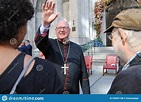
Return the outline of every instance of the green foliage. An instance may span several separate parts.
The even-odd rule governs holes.
[[[84,52],[88,50],[92,47],[105,47],[105,45],[103,45],[103,42],[101,38],[99,37],[95,39],[90,41],[85,44],[81,45],[81,47],[83,51]]]

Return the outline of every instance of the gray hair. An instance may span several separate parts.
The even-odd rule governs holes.
[[[128,43],[130,48],[132,51],[136,52],[140,50],[141,50],[141,31],[128,30],[122,29],[126,34],[127,38],[127,43]]]
[[[70,26],[67,20],[66,19],[62,19],[58,21],[60,22],[57,23],[57,25],[61,22],[67,23],[66,24],[70,29]]]

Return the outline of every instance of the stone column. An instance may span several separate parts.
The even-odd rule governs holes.
[[[102,15],[103,16],[102,23],[100,36],[102,40],[104,45],[106,45],[106,34],[104,32],[106,29],[106,12],[104,11]]]
[[[69,0],[69,5],[70,13],[69,11],[70,15],[70,22],[69,20],[71,30],[70,35],[70,40],[75,41],[73,42],[79,43],[78,36],[78,23],[76,22],[78,22],[77,18],[78,14],[77,16],[78,8],[77,9],[78,4],[78,0]]]
[[[79,44],[81,45],[87,42],[87,40],[89,37],[90,33],[88,32],[90,32],[89,27],[90,29],[89,18],[89,12],[90,14],[89,7],[89,1],[83,0],[78,0],[77,3],[77,8],[76,6],[77,11],[76,16],[77,14],[76,18],[77,16],[76,20],[77,18],[77,31]]]
[[[35,31],[36,33],[35,24],[35,18],[36,20],[35,16],[35,12],[31,20],[28,21],[27,28],[27,33],[24,39],[25,41],[26,39],[30,40],[30,44],[32,45],[33,49],[33,50],[37,48],[36,47],[34,41]],[[32,0],[33,6],[35,9],[36,5],[37,0]]]

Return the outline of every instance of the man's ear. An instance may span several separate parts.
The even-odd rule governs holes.
[[[127,39],[126,33],[120,28],[118,28],[118,32],[120,37],[123,44],[124,46]]]
[[[141,0],[137,0],[137,1],[141,6]]]

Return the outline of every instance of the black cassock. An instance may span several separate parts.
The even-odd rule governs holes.
[[[90,94],[90,89],[88,75],[86,68],[86,67],[82,50],[80,46],[73,42],[69,41],[69,43],[65,45],[66,47],[67,56],[67,60],[69,67],[65,75],[64,73],[64,69],[62,68],[64,65],[64,47],[63,43],[59,41],[56,39],[52,39],[48,38],[49,32],[49,31],[41,35],[39,29],[38,31],[35,38],[35,42],[38,49],[44,54],[46,59],[52,62],[53,62],[56,67],[58,73],[60,77],[62,85],[59,86],[63,88],[62,93],[79,94],[79,80],[82,90],[84,94]]]

